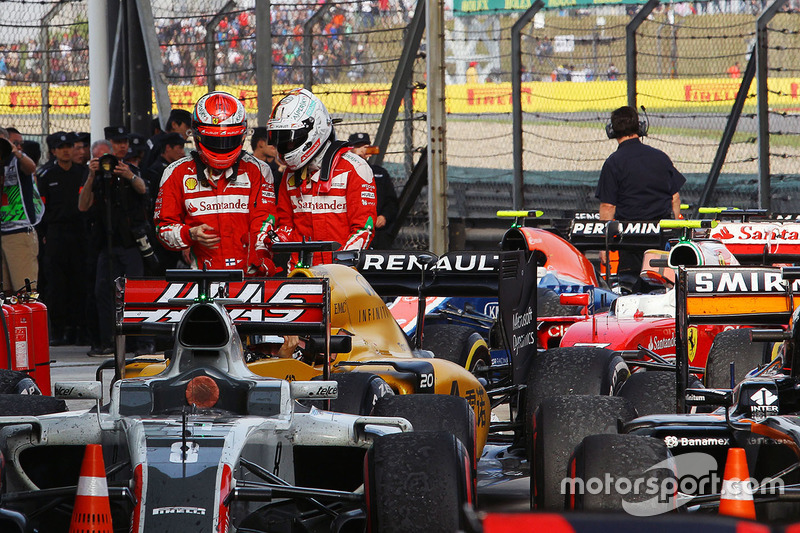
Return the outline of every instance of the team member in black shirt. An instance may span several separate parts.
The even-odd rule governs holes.
[[[76,140],[72,133],[58,132],[47,137],[47,144],[55,158],[37,171],[39,190],[47,206],[42,222],[45,238],[43,265],[48,283],[44,297],[48,307],[51,326],[51,345],[73,344],[81,341],[86,326],[85,307],[85,292],[81,284],[87,247],[87,237],[85,216],[78,209],[79,192],[88,175],[88,167],[73,163],[73,147]]]
[[[599,210],[600,220],[654,220],[680,217],[680,190],[686,179],[675,167],[670,159],[664,152],[643,144],[639,138],[646,133],[634,108],[626,106],[612,111],[609,135],[615,137],[618,143],[617,150],[607,158],[603,166],[595,195],[601,201]],[[635,280],[634,291],[642,287],[639,275],[641,269],[643,252],[624,251],[620,252],[619,277],[634,275]],[[605,262],[605,254],[601,251],[601,261]]]

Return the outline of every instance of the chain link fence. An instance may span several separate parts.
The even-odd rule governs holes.
[[[257,55],[255,0],[151,0],[151,5],[172,107],[188,109],[208,89],[227,90],[243,100],[254,126],[259,105],[271,106],[291,88],[306,85],[322,98],[335,118],[338,138],[362,131],[375,138],[416,6],[416,0],[271,1],[272,102],[257,101],[255,60]],[[627,103],[626,27],[641,6],[628,5],[541,11],[522,31],[523,168],[525,175],[525,207],[553,210],[595,210],[594,188],[603,161],[616,147],[603,133],[610,111]],[[665,4],[656,8],[637,29],[637,103],[645,106],[651,130],[647,142],[667,152],[690,181],[682,196],[691,203],[699,198],[756,39],[756,20],[764,7],[760,0],[713,0],[709,2]],[[457,0],[446,15],[447,140],[450,220],[456,231],[481,228],[493,219],[495,210],[510,207],[514,141],[511,124],[511,28],[522,12],[459,13]],[[7,0],[0,30],[0,108],[5,126],[16,126],[26,137],[40,139],[54,131],[88,130],[87,1]],[[797,115],[800,34],[796,28],[797,5],[791,4],[768,24],[770,161],[775,209],[795,210],[800,132]],[[427,143],[424,46],[414,60],[413,74],[383,158],[399,195]],[[714,203],[756,207],[758,156],[756,102],[753,82],[713,198]],[[395,245],[407,249],[427,248],[427,196],[423,189]]]
[[[86,1],[48,1],[28,2],[10,0],[3,3],[3,17],[0,23],[0,112],[3,116],[3,126],[14,126],[27,137],[42,142],[47,134],[54,131],[84,131],[88,129],[88,30]]]

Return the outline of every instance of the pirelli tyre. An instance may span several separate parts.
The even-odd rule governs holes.
[[[547,288],[539,287],[537,290],[537,317],[544,317],[569,316],[580,314],[581,310],[580,306],[568,305],[562,305],[560,302],[560,296],[554,291]]]
[[[428,533],[448,533],[465,530],[464,506],[468,504],[473,505],[474,499],[472,474],[466,466],[468,459],[466,450],[458,438],[448,432],[414,432],[387,435],[377,438],[366,455],[364,476],[367,513],[367,531],[375,533],[405,533],[411,531],[424,531]]]
[[[623,511],[638,516],[652,516],[675,510],[678,481],[673,457],[662,440],[644,436],[625,434],[600,434],[587,437],[578,445],[570,458],[568,469],[569,476],[565,483],[565,501],[567,509],[590,511]]]
[[[453,324],[432,324],[424,326],[423,347],[433,353],[435,357],[453,362],[476,374],[483,374],[490,364],[491,358],[488,345],[481,335],[471,327]]]
[[[617,395],[628,400],[636,410],[639,416],[674,413],[676,408],[676,376],[674,372],[662,371],[648,371],[636,372],[629,376],[620,389]],[[701,384],[694,382],[692,386]]]
[[[0,369],[0,394],[41,395],[41,391],[36,383],[27,373],[13,370],[4,369]]]
[[[587,436],[603,433],[617,433],[618,424],[636,418],[637,414],[632,405],[624,398],[609,396],[558,396],[544,399],[536,411],[534,422],[532,456],[528,458],[531,469],[530,483],[531,509],[542,510],[561,511],[564,507],[564,495],[561,484],[567,475],[567,466],[571,455],[578,444]]]
[[[330,410],[336,412],[360,415],[370,415],[378,400],[386,396],[393,396],[394,392],[385,380],[376,375],[364,372],[344,372],[342,373],[332,373],[328,379],[338,383],[338,397],[330,401]],[[321,409],[327,409],[325,401],[314,401],[310,403]],[[321,376],[313,378],[321,381]]]
[[[749,329],[734,329],[721,332],[717,334],[709,351],[706,367],[706,372],[704,380],[707,387],[712,388],[731,388],[730,363],[734,363],[734,375],[735,383],[740,382],[746,375],[750,371],[757,367],[765,360],[765,355],[768,361],[770,354],[767,353],[772,343],[760,342],[751,342]]]
[[[476,431],[474,411],[463,397],[434,394],[414,394],[386,396],[378,400],[372,412],[373,416],[397,416],[407,419],[412,425],[415,432],[444,431],[451,433],[465,446],[474,472],[476,465],[477,435]]]
[[[613,352],[604,348],[582,347],[563,347],[548,350],[534,357],[528,376],[525,399],[526,441],[527,451],[530,455],[532,443],[531,439],[534,414],[539,405],[545,398],[557,396],[572,395],[614,396],[630,373],[627,365],[621,357]]]

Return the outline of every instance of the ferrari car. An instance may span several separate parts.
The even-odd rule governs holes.
[[[82,455],[88,443],[102,446],[114,530],[139,532],[300,531],[453,531],[464,529],[464,508],[476,500],[467,447],[475,419],[465,401],[454,396],[428,395],[424,416],[440,428],[460,426],[461,439],[451,431],[415,427],[401,414],[420,416],[420,405],[401,396],[376,402],[381,415],[346,414],[327,410],[328,404],[349,394],[338,382],[326,379],[290,381],[260,376],[249,368],[237,328],[261,335],[294,334],[317,340],[316,355],[325,361],[333,360],[332,351],[349,351],[349,336],[331,335],[330,280],[323,277],[242,282],[241,271],[170,271],[157,301],[166,307],[158,310],[145,299],[138,308],[130,298],[147,293],[131,291],[119,325],[123,332],[174,330],[175,344],[166,366],[155,376],[127,375],[124,358],[117,359],[117,379],[112,383],[110,401],[103,405],[100,382],[56,383],[56,396],[65,399],[97,399],[96,408],[74,411],[52,408],[45,414],[33,414],[35,404],[18,395],[21,414],[0,417],[0,480],[0,530],[5,531],[68,531]],[[246,326],[235,319],[248,312]],[[247,293],[259,304],[245,304]]]

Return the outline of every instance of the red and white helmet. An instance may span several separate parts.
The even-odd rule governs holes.
[[[332,120],[327,110],[321,100],[306,89],[294,89],[277,103],[267,124],[269,138],[268,143],[276,147],[278,157],[287,167],[291,171],[295,171],[309,163],[314,156],[320,151],[328,140],[332,138]]]
[[[192,129],[198,151],[203,162],[210,167],[219,170],[230,168],[238,158],[241,151],[247,129],[247,122],[245,109],[241,101],[228,93],[218,91],[209,93],[201,97],[196,103],[192,117]]]

